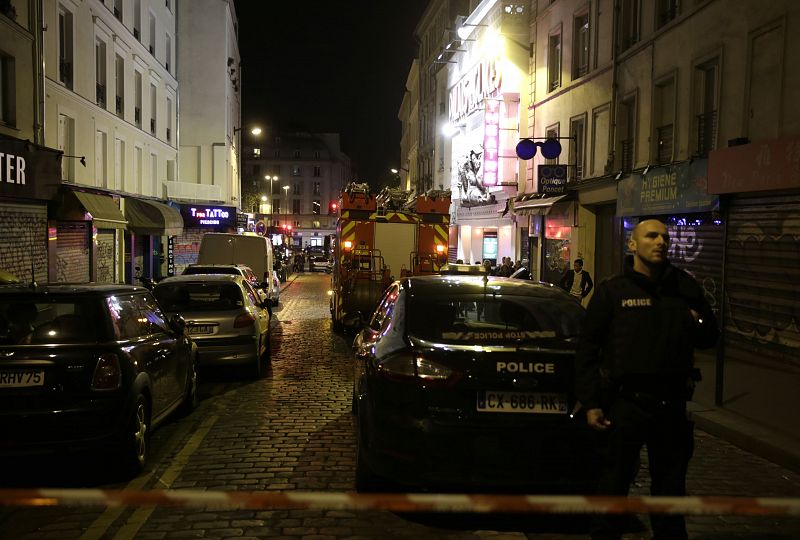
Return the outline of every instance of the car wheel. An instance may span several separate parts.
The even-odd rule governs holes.
[[[150,435],[150,405],[148,400],[144,395],[138,394],[133,411],[129,418],[126,428],[122,435],[122,464],[126,472],[136,476],[143,471],[148,456]]]
[[[255,361],[249,366],[250,376],[254,379],[259,379],[261,375],[261,366],[262,362],[261,347],[261,341],[260,338],[256,347],[255,356]]]
[[[192,362],[187,378],[184,398],[179,410],[179,414],[184,415],[190,414],[199,405],[199,398],[197,386],[197,362],[196,357]]]

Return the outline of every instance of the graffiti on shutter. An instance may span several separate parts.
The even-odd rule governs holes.
[[[186,267],[190,264],[196,263],[198,259],[200,242],[205,230],[197,228],[185,228],[182,234],[174,237],[174,251],[175,275],[180,275]]]
[[[16,276],[25,282],[30,282],[32,270],[38,283],[46,283],[48,279],[47,244],[47,207],[21,204],[0,204],[0,268]]]
[[[77,222],[69,223],[58,223],[58,229],[56,273],[56,282],[88,282],[90,278],[89,270],[90,254],[88,241],[87,222]]]
[[[96,277],[95,281],[99,283],[115,283],[115,234],[114,230],[99,230],[97,234],[96,269]]]

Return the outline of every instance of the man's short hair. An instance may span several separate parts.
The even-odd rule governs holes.
[[[583,266],[583,260],[579,258],[577,259],[575,259],[574,262],[575,263],[580,265]]]

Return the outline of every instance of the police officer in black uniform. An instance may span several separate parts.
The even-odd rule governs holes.
[[[688,463],[693,452],[693,426],[687,417],[686,404],[694,387],[693,350],[715,345],[718,335],[715,318],[700,286],[689,274],[670,265],[667,259],[668,235],[666,226],[658,220],[645,220],[636,225],[628,245],[633,254],[633,265],[627,265],[623,274],[609,279],[598,285],[588,307],[576,357],[576,393],[585,410],[588,425],[596,432],[599,463],[597,494],[626,496],[638,469],[641,446],[647,447],[653,495],[684,496]],[[684,516],[654,515],[650,518],[655,539],[681,540],[687,538]],[[603,515],[597,519],[592,534],[592,539],[620,539],[624,518]]]

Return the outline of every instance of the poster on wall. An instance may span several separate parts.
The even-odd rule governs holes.
[[[483,260],[490,260],[493,266],[495,265],[497,259],[498,249],[498,240],[496,235],[494,236],[484,236],[483,241]]]

